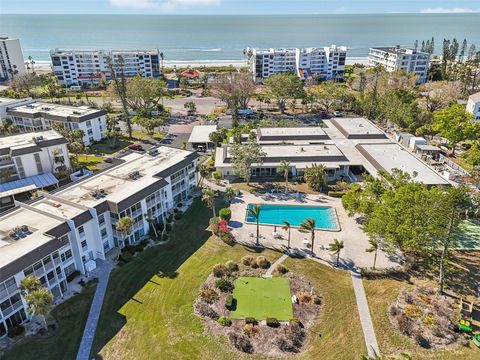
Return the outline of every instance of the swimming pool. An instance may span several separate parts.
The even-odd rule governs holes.
[[[335,210],[331,207],[322,206],[290,205],[260,204],[261,209],[259,219],[259,223],[265,225],[270,225],[283,226],[283,221],[288,221],[292,227],[299,227],[302,222],[307,218],[311,218],[315,219],[316,225],[316,229],[329,230],[336,231],[340,230]],[[247,210],[245,221],[248,223],[256,223],[255,218]],[[248,204],[247,209],[252,209],[255,204]]]

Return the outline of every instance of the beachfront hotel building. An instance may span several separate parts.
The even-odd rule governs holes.
[[[18,106],[16,104],[7,107],[6,112],[6,118],[10,120],[22,132],[35,132],[48,130],[52,128],[53,123],[58,122],[62,124],[67,130],[72,131],[78,129],[82,130],[84,134],[83,142],[86,147],[97,141],[101,140],[105,137],[106,127],[106,111],[93,109],[86,106],[77,107],[43,102],[32,102],[26,101],[26,103]]]
[[[330,47],[312,48],[259,49],[251,48],[247,49],[249,71],[253,74],[255,81],[261,81],[273,74],[286,73],[295,73],[303,80],[315,76],[322,80],[335,79],[343,80],[347,49],[347,47],[332,45]]]
[[[110,80],[111,76],[107,61],[110,58],[117,74],[122,70],[118,67],[118,59],[122,58],[124,62],[123,72],[126,77],[131,77],[139,75],[143,77],[159,78],[161,71],[161,59],[159,50],[64,50],[56,49],[50,51],[53,70],[59,84],[66,86],[76,85],[77,86],[96,86],[102,80]]]
[[[151,218],[163,223],[167,214],[179,203],[187,200],[197,183],[197,153],[168,147],[159,147],[147,154],[130,153],[121,158],[122,163],[66,187],[50,193],[39,193],[40,198],[28,204],[22,203],[0,216],[0,337],[4,336],[11,327],[26,320],[26,304],[18,289],[21,280],[28,275],[34,275],[39,278],[44,286],[49,288],[58,300],[68,289],[72,274],[76,271],[85,274],[94,269],[97,261],[104,260],[111,249],[137,243],[149,234]],[[134,223],[131,234],[126,237],[116,230],[116,223],[124,216],[130,217]]]
[[[324,121],[325,127],[272,128],[257,128],[257,140],[265,154],[261,164],[252,164],[252,178],[266,178],[278,176],[278,169],[283,161],[290,161],[290,175],[294,177],[303,175],[306,168],[316,164],[321,164],[325,166],[329,181],[344,180],[354,182],[361,180],[364,173],[368,173],[376,177],[380,171],[391,173],[394,168],[401,170],[415,176],[414,180],[430,185],[450,185],[449,181],[445,179],[426,163],[398,143],[391,141],[383,131],[370,121],[364,118],[337,118]],[[230,150],[231,144],[226,144],[216,149],[215,167],[226,178],[235,178]],[[248,142],[248,136],[244,135],[243,141]]]
[[[371,66],[382,66],[389,72],[393,72],[399,70],[417,75],[418,77],[417,83],[425,83],[427,79],[427,73],[429,68],[430,54],[425,52],[421,52],[414,49],[402,48],[399,46],[394,47],[378,47],[370,48],[369,55],[369,62]]]
[[[0,81],[6,81],[11,79],[16,75],[22,75],[26,73],[25,63],[19,39],[13,39],[6,37],[0,37]]]

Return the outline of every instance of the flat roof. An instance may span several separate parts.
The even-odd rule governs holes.
[[[257,129],[258,139],[259,141],[286,140],[325,140],[329,138],[324,129],[320,127],[266,127]]]
[[[480,92],[478,92],[469,96],[469,99],[476,103],[476,102],[480,102]]]
[[[32,133],[23,133],[7,136],[0,137],[0,149],[13,149],[32,146],[39,145],[43,142],[51,140],[64,140],[64,143],[68,143],[65,138],[57,132],[53,130],[48,130]]]
[[[198,126],[194,126],[189,138],[188,142],[191,143],[210,143],[209,135],[214,132],[217,131],[217,125],[196,125]]]
[[[0,97],[0,106],[7,106],[15,104],[21,102],[31,100],[31,98],[27,98],[15,99],[4,97]]]
[[[339,118],[331,119],[330,121],[346,138],[351,139],[362,139],[383,138],[387,138],[386,134],[379,128],[370,121],[364,118],[360,117],[358,118]]]
[[[50,54],[60,56],[64,55],[83,54],[109,53],[118,54],[158,54],[160,50],[156,49],[147,49],[125,50],[109,50],[103,49],[99,50],[95,49],[86,50],[66,49],[55,49],[50,51]]]
[[[77,107],[43,102],[34,102],[29,104],[18,106],[8,109],[7,114],[14,116],[21,116],[31,118],[44,117],[56,120],[64,120],[81,122],[93,118],[101,116],[106,114],[105,110],[94,109],[87,106],[81,106]]]
[[[430,185],[449,185],[450,183],[425,163],[419,159],[413,154],[398,144],[391,142],[386,143],[358,144],[356,147],[365,158],[378,170],[383,170],[389,173],[395,168],[405,172],[413,176],[415,172],[417,174],[413,180]]]

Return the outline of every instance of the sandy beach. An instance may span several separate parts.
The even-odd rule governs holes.
[[[240,68],[246,66],[245,61],[241,60],[198,60],[189,61],[187,60],[177,60],[179,61],[171,60],[166,60],[163,65],[167,68],[180,67],[194,67],[211,66],[215,67],[226,66],[232,66],[236,68]],[[52,72],[51,65],[51,61],[37,61],[35,64],[35,71],[40,74],[43,74]],[[346,65],[360,64],[364,65],[368,65],[368,58],[364,57],[347,57],[346,61]]]

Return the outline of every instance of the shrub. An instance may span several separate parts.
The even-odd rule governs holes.
[[[276,265],[275,269],[277,273],[281,274],[285,274],[289,271],[287,267],[282,264],[277,264],[279,265]]]
[[[172,222],[173,218],[173,214],[169,214],[169,216],[167,218],[167,222],[170,223]]]
[[[228,294],[226,297],[225,301],[225,305],[226,309],[231,310],[233,309],[233,296],[232,294]]]
[[[228,208],[222,208],[219,212],[219,217],[227,222],[231,220],[231,210]]]
[[[258,328],[252,323],[247,323],[249,324],[245,324],[243,329],[243,333],[249,337],[257,333],[258,332]]]
[[[127,263],[133,260],[133,254],[129,252],[125,253],[122,253],[119,257],[119,261],[125,263]]]
[[[225,265],[228,271],[231,273],[235,272],[239,270],[239,267],[237,263],[233,261],[230,260],[226,262]]]
[[[234,239],[230,232],[225,233],[221,232],[219,237],[225,244],[233,246],[232,245],[234,244]]]
[[[68,282],[72,281],[75,278],[80,275],[80,271],[76,270],[75,270],[66,277],[67,281]]]
[[[179,208],[183,207],[183,203],[181,202],[180,201],[177,205],[178,209]]]
[[[167,223],[165,227],[165,231],[168,232],[169,232],[173,229],[172,228],[171,224],[169,224]]]
[[[214,289],[210,288],[205,288],[200,291],[200,298],[205,302],[210,304],[213,303],[218,300],[219,296],[217,292]]]
[[[123,248],[122,247],[121,253],[124,254],[129,253],[133,255],[134,254],[136,250],[134,245],[128,245]]]
[[[306,291],[300,291],[302,292],[297,292],[297,294],[296,295],[299,302],[299,303],[304,304],[309,304],[313,302],[313,295]]]
[[[267,326],[271,327],[276,328],[280,326],[280,323],[278,319],[274,318],[267,318],[266,321]]]
[[[232,320],[224,316],[220,316],[217,321],[221,326],[228,327],[232,325]]]
[[[319,305],[321,304],[321,298],[319,296],[315,295],[313,299],[314,304]]]
[[[141,241],[140,244],[145,248],[149,243],[149,239],[145,239]]]
[[[291,340],[287,339],[283,336],[277,336],[275,340],[275,342],[279,349],[284,352],[297,352],[298,350],[293,344]]]
[[[423,348],[428,349],[432,348],[431,347],[430,339],[427,338],[422,331],[418,331],[414,334],[414,338],[418,345],[419,345]]]
[[[245,319],[245,323],[248,324],[256,324],[257,322],[255,318],[251,317],[246,317]]]
[[[142,252],[144,249],[144,245],[140,243],[140,244],[135,245],[135,252]]]
[[[196,301],[194,305],[194,309],[198,315],[199,314],[201,316],[210,318],[215,320],[219,317],[216,311],[213,309],[206,303],[202,301]]]
[[[175,214],[180,210],[176,208],[175,209],[174,207],[173,211]]]
[[[404,310],[405,314],[412,318],[417,318],[421,316],[421,311],[419,307],[415,305],[411,304],[408,304],[404,306]]]
[[[436,323],[436,319],[434,314],[432,313],[427,313],[422,319],[423,324],[430,328],[434,326]]]
[[[178,211],[174,216],[175,220],[178,220],[182,218],[183,214],[181,211]]]
[[[228,271],[226,266],[222,264],[216,264],[213,268],[213,270],[212,271],[214,276],[220,278],[226,275],[227,271]]]
[[[221,291],[225,293],[230,292],[232,291],[234,287],[232,283],[228,279],[224,277],[225,278],[218,279],[215,284],[217,288]]]
[[[255,260],[253,256],[249,255],[245,255],[247,256],[242,257],[241,261],[243,265],[250,266],[254,263]]]
[[[8,337],[12,338],[16,336],[18,336],[24,333],[25,330],[23,326],[19,324],[14,326],[8,330]]]
[[[330,191],[326,194],[328,194],[328,196],[336,198],[341,198],[345,195],[345,191]]]
[[[396,318],[399,330],[404,334],[407,335],[411,335],[413,331],[414,327],[414,322],[411,318],[404,314],[399,314]]]
[[[250,341],[247,336],[233,332],[228,333],[228,338],[231,344],[238,350],[247,353],[252,353],[253,351],[253,346],[252,346]]]
[[[305,332],[303,327],[301,323],[299,322],[292,322],[288,325],[287,330],[287,336],[291,341],[293,346],[299,349],[302,345],[305,337]]]
[[[269,261],[263,256],[259,256],[258,258],[257,256],[256,262],[258,266],[264,269],[268,269],[270,266],[271,265]]]

